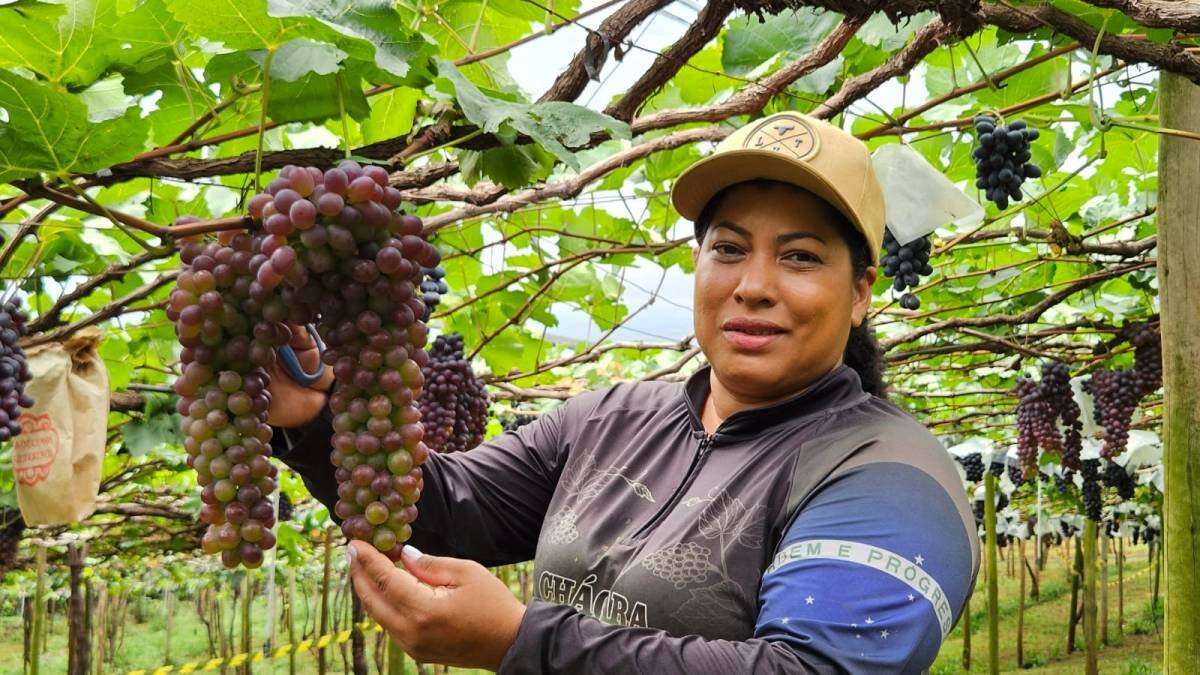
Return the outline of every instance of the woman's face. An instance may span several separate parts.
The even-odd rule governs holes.
[[[714,215],[702,242],[694,251],[694,317],[696,337],[722,387],[741,401],[765,403],[792,395],[840,363],[850,329],[863,321],[870,304],[875,268],[856,282],[853,278],[850,249],[839,233],[840,216],[830,204],[810,193],[780,182],[763,186],[743,183],[730,188]]]

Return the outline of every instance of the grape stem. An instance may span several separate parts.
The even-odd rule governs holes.
[[[1106,126],[1111,127],[1120,127],[1178,137],[1187,139],[1200,141],[1200,134],[1177,129],[1140,124],[1119,118],[1114,118],[1106,116],[1102,118]]]
[[[344,102],[343,79],[340,69],[335,76],[335,80],[338,96],[339,111],[342,125],[342,144],[345,158],[350,159],[352,155],[349,142],[349,129],[347,116]]]
[[[261,89],[260,118],[258,128],[257,149],[255,159],[254,192],[258,192],[260,188],[263,148],[266,122],[269,91],[270,71],[275,51],[276,50],[269,48],[263,63],[263,78]]]
[[[475,138],[483,133],[483,129],[477,129],[465,135],[442,144],[427,149],[414,154],[405,159],[405,164],[411,163],[414,160],[433,153],[443,149],[450,148]]]

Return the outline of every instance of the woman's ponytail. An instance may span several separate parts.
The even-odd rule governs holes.
[[[875,334],[868,319],[864,318],[863,322],[856,327],[851,328],[842,360],[858,374],[864,391],[881,398],[886,398],[886,384],[883,377],[884,367],[884,358],[876,340]]]

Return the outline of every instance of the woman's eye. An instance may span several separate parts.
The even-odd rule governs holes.
[[[820,259],[816,255],[806,251],[794,251],[786,254],[785,259],[801,262],[820,262]]]
[[[719,255],[726,256],[736,255],[740,253],[740,249],[731,244],[725,243],[715,243],[713,246],[713,251]]]

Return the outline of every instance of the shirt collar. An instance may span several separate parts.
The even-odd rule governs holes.
[[[736,412],[721,423],[714,434],[719,437],[729,437],[753,435],[772,427],[805,418],[817,413],[858,403],[870,396],[863,390],[859,374],[846,364],[842,363],[809,385],[806,389],[782,401],[769,405]],[[700,418],[703,406],[710,392],[710,380],[711,366],[706,365],[690,376],[686,381],[683,392],[693,431],[700,435],[705,432]]]

